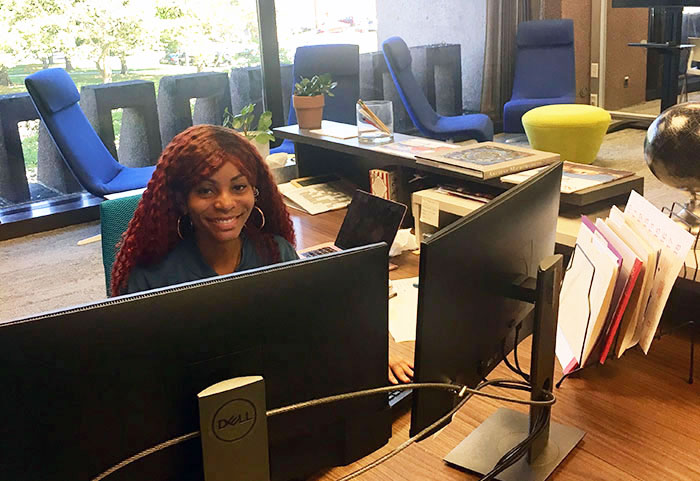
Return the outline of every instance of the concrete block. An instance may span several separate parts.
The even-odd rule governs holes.
[[[140,167],[156,164],[162,150],[161,139],[154,83],[150,81],[135,80],[106,84],[82,86],[80,105],[101,139],[114,158],[124,165],[131,167]],[[123,108],[119,147],[115,146],[115,136],[113,126],[112,109]]]
[[[174,136],[193,125],[202,123],[222,125],[225,107],[231,110],[231,96],[228,77],[227,73],[211,72],[198,73],[164,77],[160,80],[157,100],[162,146],[166,146]],[[196,99],[193,114],[190,108],[190,102],[192,98]]]

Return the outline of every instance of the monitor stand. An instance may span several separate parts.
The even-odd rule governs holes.
[[[529,414],[501,408],[477,428],[443,459],[448,463],[483,475],[490,472],[503,455],[528,436],[542,410],[547,417],[547,426],[533,442],[527,455],[495,477],[501,481],[544,481],[574,448],[586,433],[580,429],[551,422],[550,417],[551,407],[531,407]],[[524,299],[535,298],[531,367],[532,400],[545,400],[543,390],[551,391],[553,387],[554,361],[560,286],[562,275],[562,259],[560,255],[545,258],[539,265],[534,297],[523,294]]]

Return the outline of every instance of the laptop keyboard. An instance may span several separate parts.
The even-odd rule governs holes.
[[[302,257],[306,258],[318,256],[325,254],[327,254],[337,252],[337,249],[333,247],[329,246],[325,246],[320,248],[308,251],[301,254]]]

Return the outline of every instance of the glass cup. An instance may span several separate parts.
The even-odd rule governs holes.
[[[364,107],[358,102],[356,107],[358,134],[358,141],[361,143],[382,144],[393,140],[393,113],[392,102],[387,100],[364,101]]]

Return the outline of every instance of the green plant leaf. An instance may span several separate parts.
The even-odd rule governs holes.
[[[265,111],[260,115],[256,129],[258,131],[264,132],[268,132],[272,123],[272,113],[269,111]]]
[[[255,141],[262,144],[270,142],[275,140],[274,136],[267,132],[259,132],[255,137]]]

